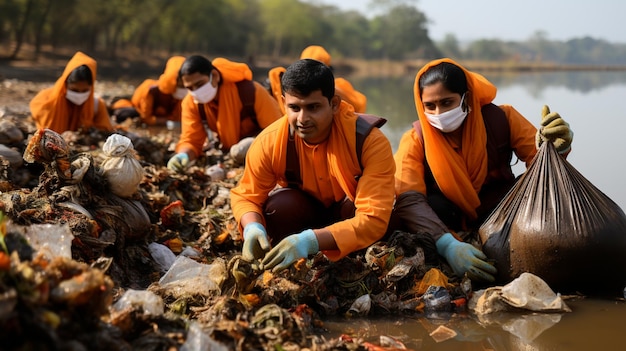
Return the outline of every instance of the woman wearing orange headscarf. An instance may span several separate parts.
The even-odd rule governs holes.
[[[414,87],[414,98],[419,119],[410,130],[404,134],[394,157],[396,162],[396,203],[390,229],[399,229],[414,233],[425,232],[433,235],[438,253],[444,256],[457,275],[462,276],[466,271],[473,280],[494,281],[495,268],[485,261],[485,255],[470,244],[459,241],[451,234],[456,231],[477,229],[516,181],[510,165],[513,153],[521,160],[528,164],[537,152],[536,141],[551,140],[561,154],[566,155],[570,149],[572,134],[568,124],[556,113],[550,113],[548,107],[544,107],[541,130],[539,134],[534,126],[510,105],[495,106],[492,102],[496,95],[496,87],[481,75],[467,70],[450,59],[439,59],[426,64],[417,74]],[[558,124],[559,133],[553,131]]]
[[[96,79],[96,71],[97,65],[94,59],[81,52],[77,52],[68,62],[62,75],[56,82],[53,87],[42,90],[31,100],[30,105],[31,114],[39,129],[47,128],[59,133],[66,131],[86,131],[92,128],[108,131],[113,130],[105,102],[101,98],[94,96],[94,83]]]
[[[116,117],[118,122],[120,122],[129,117],[140,117],[141,121],[148,125],[165,125],[167,121],[179,122],[181,118],[181,101],[187,94],[187,89],[185,89],[179,76],[179,72],[182,65],[185,60],[184,56],[174,56],[168,59],[164,70],[158,80],[150,79],[144,80],[135,90],[132,96],[131,100],[125,99],[120,99],[113,104],[113,110],[112,114]]]

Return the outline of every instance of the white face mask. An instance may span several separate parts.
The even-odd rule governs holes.
[[[426,113],[425,114],[430,124],[434,127],[440,130],[445,133],[454,131],[462,124],[468,113],[467,111],[463,111],[463,102],[465,94],[464,94],[461,99],[459,106],[455,108],[437,115]]]
[[[195,102],[203,104],[212,101],[215,97],[217,93],[217,87],[213,87],[212,83],[212,73],[210,76],[210,80],[205,84],[193,91],[189,92],[194,99]]]
[[[180,100],[182,100],[187,94],[188,90],[185,88],[183,88],[177,87],[175,92],[172,94],[173,98]]]
[[[76,105],[81,105],[89,98],[91,91],[92,90],[90,90],[83,92],[78,92],[68,89],[66,91],[66,99]]]

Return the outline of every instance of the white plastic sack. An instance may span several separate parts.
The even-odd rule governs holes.
[[[121,197],[129,197],[135,193],[144,175],[144,171],[138,160],[131,140],[123,135],[117,134],[113,134],[107,138],[103,147],[103,151],[105,158],[101,167],[103,174],[109,182],[111,191],[115,194]]]

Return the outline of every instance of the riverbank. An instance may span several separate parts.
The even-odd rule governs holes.
[[[67,49],[59,50],[46,49],[36,56],[32,50],[25,49],[23,54],[16,60],[0,59],[0,80],[11,79],[35,82],[48,82],[56,80],[61,74],[66,64],[76,51]],[[148,77],[157,78],[170,54],[162,53],[143,54],[131,52],[125,52],[112,59],[109,55],[90,54],[98,61],[98,80],[119,81],[137,83]],[[429,60],[423,59],[399,61],[387,60],[372,60],[349,58],[333,57],[332,65],[337,75],[359,77],[379,77],[400,76],[408,74],[414,74]],[[531,62],[517,61],[487,61],[465,60],[457,60],[470,70],[481,72],[495,72],[572,71],[626,71],[626,66],[616,65],[576,65],[536,61]],[[270,69],[277,66],[286,66],[299,57],[250,57],[246,58],[228,57],[234,61],[245,62],[253,69],[255,79],[261,81]],[[206,54],[209,59],[213,56]]]

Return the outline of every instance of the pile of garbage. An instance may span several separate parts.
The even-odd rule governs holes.
[[[0,141],[9,151],[0,151],[0,210],[3,215],[0,228],[0,333],[6,349],[69,350],[305,350],[360,350],[405,348],[399,340],[383,337],[378,345],[347,335],[327,338],[323,319],[334,316],[349,318],[405,314],[435,318],[478,311],[482,316],[508,308],[558,312],[569,311],[558,295],[533,280],[533,292],[546,292],[530,307],[518,302],[529,300],[523,288],[522,299],[511,297],[504,288],[476,293],[471,280],[452,278],[451,269],[439,259],[429,234],[396,232],[387,242],[380,242],[333,263],[321,253],[280,272],[260,271],[240,257],[242,239],[229,206],[229,191],[242,176],[243,167],[211,145],[206,145],[206,153],[182,175],[171,172],[164,166],[177,140],[176,132],[167,130],[154,136],[129,123],[112,134],[95,131],[56,133],[49,130],[36,130],[28,115],[5,114],[0,122]],[[440,326],[430,335],[439,342],[456,336],[453,330]],[[233,266],[248,273],[243,279],[232,277]]]

